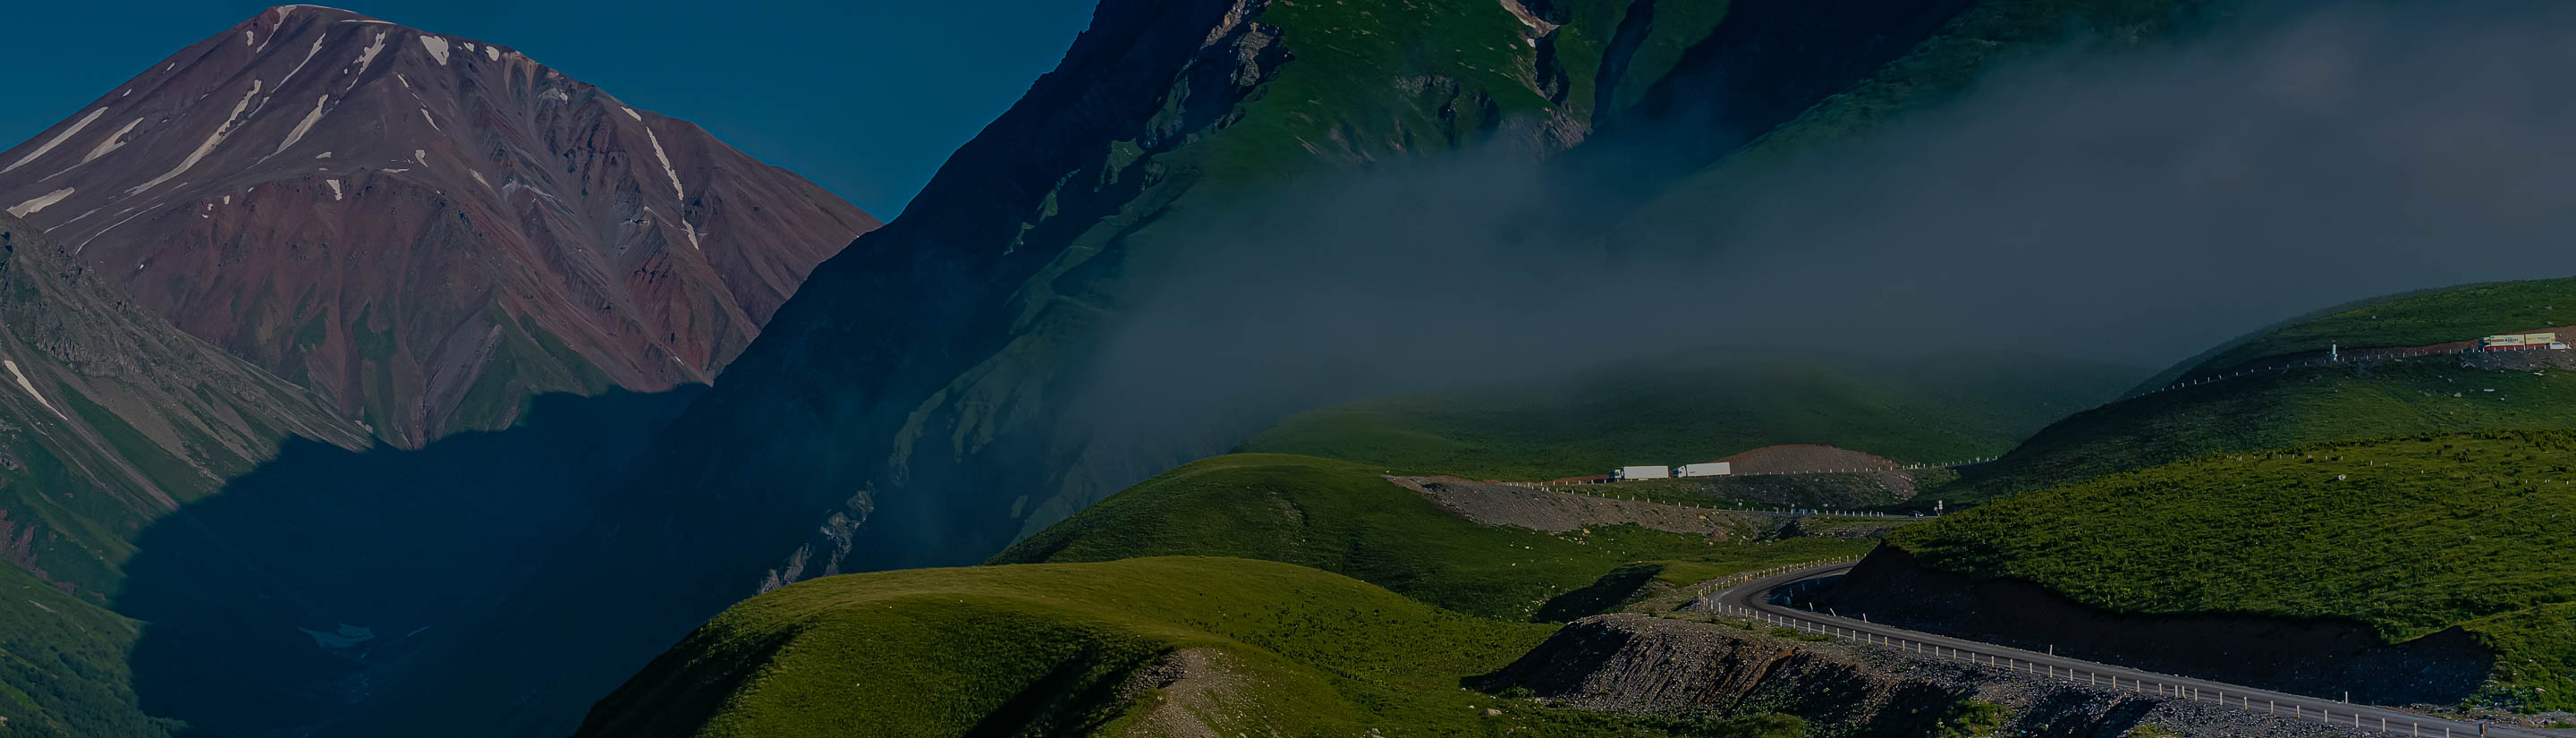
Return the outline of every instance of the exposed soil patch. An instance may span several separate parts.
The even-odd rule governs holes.
[[[2110,738],[2149,723],[2185,735],[2289,737],[2350,734],[2345,730],[2203,703],[2175,701],[1984,668],[1880,647],[1794,639],[1735,625],[1617,614],[1576,620],[1505,669],[1470,680],[1470,686],[1487,692],[1521,688],[1548,702],[1582,708],[1631,713],[1720,717],[1784,712],[1806,719],[1811,736],[1923,735],[1971,699],[2003,706],[2002,723],[1991,734],[2075,738]]]
[[[1559,534],[1588,526],[1628,524],[1663,531],[1707,536],[1714,540],[1728,540],[1750,531],[1750,521],[1736,513],[1662,503],[1609,499],[1539,490],[1503,484],[1475,482],[1453,477],[1389,477],[1390,481],[1419,493],[1453,515],[1482,524],[1515,526]]]
[[[1894,469],[1903,466],[1895,461],[1863,452],[1825,445],[1809,444],[1788,444],[1757,448],[1720,459],[1731,464],[1732,474],[1740,475],[1782,474],[1861,470]]]
[[[1817,603],[1908,628],[2039,650],[2054,646],[2057,652],[2092,660],[2302,694],[2338,696],[2347,689],[2355,701],[2394,705],[2455,703],[2477,691],[2493,668],[2493,655],[2457,627],[2394,645],[2382,642],[2371,628],[2357,621],[2305,620],[2244,615],[2125,615],[2089,607],[2031,583],[2006,579],[1982,580],[1924,568],[1906,551],[1881,546],[1840,582],[1817,593]]]

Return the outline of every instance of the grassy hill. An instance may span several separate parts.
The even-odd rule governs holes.
[[[1101,563],[914,570],[834,577],[793,585],[735,606],[695,632],[594,708],[577,736],[651,736],[1224,735],[1336,736],[1369,735],[1794,735],[1772,720],[1657,726],[1461,690],[1460,679],[1502,667],[1546,637],[1549,626],[1499,623],[1437,609],[1348,578],[1301,567],[1243,559],[1153,558]]]
[[[2178,378],[2218,372],[2267,357],[2322,350],[2334,345],[2348,348],[2420,346],[2565,324],[2576,323],[2576,277],[2460,286],[2404,293],[2338,306],[2250,334],[2185,362],[2151,380],[2147,388],[2157,387]]]
[[[1557,598],[1606,580],[1627,580],[1631,590],[1650,577],[1681,586],[1740,570],[1861,553],[1870,542],[1798,538],[1775,542],[1712,542],[1702,537],[1623,526],[1597,526],[1563,535],[1473,523],[1445,512],[1420,495],[1384,480],[1374,466],[1293,455],[1237,454],[1203,460],[1153,478],[1089,508],[995,556],[991,563],[1081,562],[1168,555],[1231,556],[1299,564],[1369,582],[1421,601],[1470,614],[1509,620],[1591,613],[1566,611],[1578,601]]]
[[[2260,372],[2199,386],[2138,396],[2074,415],[2041,430],[1995,462],[1974,468],[1940,494],[1951,499],[1980,499],[2161,464],[2200,455],[2405,434],[2495,429],[2576,428],[2576,376],[2566,372],[2472,369],[2451,356],[2430,357]],[[2207,373],[2267,356],[2318,349],[2331,343],[2349,347],[2426,345],[2566,321],[2550,317],[2561,302],[2576,312],[2576,278],[2470,286],[2413,293],[2359,306],[2341,306],[2309,319],[2270,328],[2204,354],[2160,375],[2170,377]]]
[[[2088,605],[2126,613],[2231,613],[2360,619],[2392,643],[2458,625],[2499,653],[2496,698],[2538,709],[2576,709],[2576,431],[2483,431],[2310,445],[2269,452],[2208,456],[2020,495],[1892,534],[1888,543],[1916,554],[1927,567],[1982,577],[2010,577],[2043,585]]]
[[[1399,470],[1530,481],[1604,472],[1624,464],[1704,462],[1762,446],[1796,443],[1830,444],[1909,462],[1947,462],[1997,454],[2048,423],[2112,396],[2139,373],[2129,368],[2033,356],[1969,355],[1882,357],[1806,352],[1803,358],[1740,358],[1744,353],[1704,351],[1638,360],[1573,373],[1466,390],[1371,400],[1299,413],[1239,445],[1238,452],[1291,453],[1353,460]]]

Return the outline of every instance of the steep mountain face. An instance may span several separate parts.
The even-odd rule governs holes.
[[[247,471],[290,435],[353,448],[366,444],[363,430],[335,415],[312,394],[176,330],[172,324],[107,290],[95,270],[23,220],[0,216],[0,367],[9,391],[0,393],[0,542],[0,557],[63,590],[102,602],[134,548],[127,541],[150,522],[218,489],[224,479]]]
[[[339,417],[311,393],[195,338],[105,287],[96,271],[25,221],[0,214],[0,563],[0,580],[18,594],[0,602],[0,682],[17,699],[0,699],[0,714],[11,731],[43,736],[150,735],[169,726],[144,717],[127,677],[126,656],[141,627],[105,609],[130,571],[148,525],[215,493],[227,479],[270,457],[289,436],[321,448],[366,446],[365,430]]]
[[[658,390],[711,378],[745,347],[812,267],[878,221],[805,180],[729,148],[692,124],[634,108],[503,46],[417,30],[331,8],[285,5],[178,52],[48,131],[0,155],[0,201],[99,270],[102,278],[191,333],[308,387],[394,444],[414,447],[451,431],[506,427],[528,395],[546,391]]]

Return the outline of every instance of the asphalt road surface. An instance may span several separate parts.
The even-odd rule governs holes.
[[[1772,592],[1782,587],[1843,574],[1856,564],[1845,562],[1755,579],[1702,597],[1702,602],[1714,612],[1757,620],[1846,641],[1875,644],[2042,678],[2224,705],[2296,719],[2309,720],[2373,735],[2523,738],[2571,738],[2576,730],[2554,730],[2446,719],[2401,710],[2263,690],[2207,680],[2163,674],[1921,632],[1770,603]]]

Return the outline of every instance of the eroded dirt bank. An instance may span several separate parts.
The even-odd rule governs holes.
[[[2395,645],[2382,642],[2369,627],[2356,621],[2208,615],[2168,616],[2123,615],[2091,608],[2033,584],[2007,579],[1982,580],[1924,568],[1904,550],[1881,546],[1839,582],[1814,593],[1817,605],[1909,628],[2038,650],[2054,646],[2059,654],[2300,694],[2339,697],[2348,689],[2353,700],[2382,704],[2453,704],[2475,692],[2492,670],[2494,656],[2457,627]]]
[[[1536,698],[1575,707],[1642,714],[1718,717],[1784,712],[1807,720],[1809,737],[1933,735],[1944,723],[1974,722],[1976,734],[2086,738],[2113,738],[2144,724],[2187,735],[2273,737],[2347,735],[2339,729],[2196,702],[2177,701],[2055,682],[2038,675],[2013,674],[1871,646],[1801,640],[1732,625],[1617,613],[1576,620],[1509,667],[1470,681],[1473,688],[1506,694],[1525,690]],[[1978,702],[2001,708],[1977,718]]]

